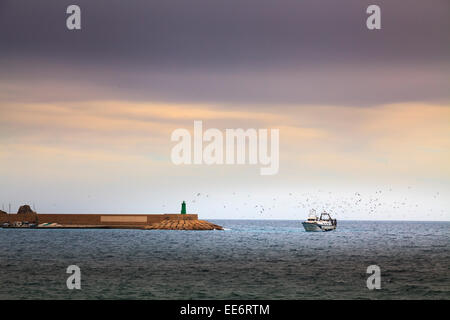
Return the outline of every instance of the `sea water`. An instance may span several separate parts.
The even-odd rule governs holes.
[[[338,221],[338,230],[318,233],[305,232],[300,221],[262,220],[209,220],[226,228],[226,231],[207,231],[75,229],[49,230],[25,229],[0,229],[0,299],[450,299],[450,222]],[[69,265],[79,266],[81,273],[81,290],[69,290],[65,282],[69,276],[66,272]],[[369,265],[378,265],[381,271],[381,290],[369,290],[366,283],[369,276],[366,272]]]

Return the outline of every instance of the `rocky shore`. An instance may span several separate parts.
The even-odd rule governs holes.
[[[224,230],[221,226],[202,220],[166,220],[161,222],[153,224],[149,226],[145,227],[145,229],[170,230]]]

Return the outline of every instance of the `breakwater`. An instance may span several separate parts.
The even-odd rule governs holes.
[[[6,213],[0,214],[0,224],[4,224],[8,227],[21,227],[29,225],[38,228],[105,228],[158,230],[156,229],[173,230],[222,230],[222,227],[203,220],[198,220],[198,214],[45,214],[30,212],[27,213],[7,214]]]

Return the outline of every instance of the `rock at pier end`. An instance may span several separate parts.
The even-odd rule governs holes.
[[[202,220],[165,220],[158,223],[152,224],[144,229],[167,230],[224,230],[221,226]]]
[[[24,205],[20,206],[20,207],[17,213],[18,214],[32,214],[37,213],[33,211],[29,205]]]

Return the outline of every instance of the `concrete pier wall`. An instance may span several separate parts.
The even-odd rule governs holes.
[[[113,225],[146,226],[168,220],[172,221],[183,220],[198,220],[198,214],[113,214],[38,214],[28,213],[26,214],[0,214],[0,223],[10,222],[11,223],[18,221],[22,222],[27,221],[31,223],[56,223],[64,225]]]

